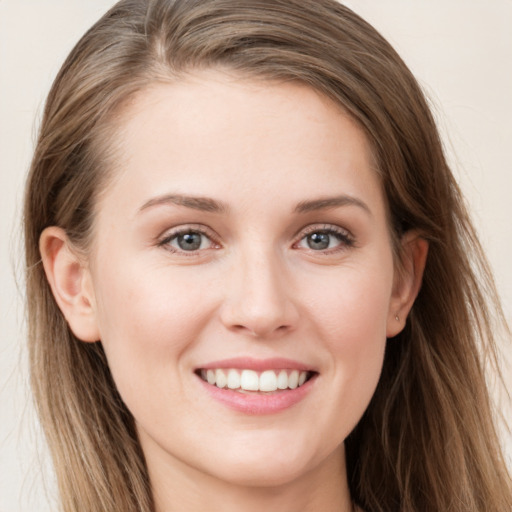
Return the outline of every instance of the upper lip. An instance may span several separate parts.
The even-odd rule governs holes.
[[[238,369],[248,369],[258,371],[286,369],[295,369],[301,371],[316,371],[310,365],[291,359],[278,357],[274,358],[258,359],[250,357],[237,357],[214,361],[200,366],[197,369],[227,369],[231,368]]]

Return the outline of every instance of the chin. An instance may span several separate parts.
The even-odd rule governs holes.
[[[213,476],[219,479],[237,486],[246,487],[277,487],[284,486],[293,482],[309,471],[308,464],[298,465],[293,461],[276,461],[261,458],[253,463],[245,461],[238,460],[216,472]]]
[[[277,443],[270,443],[263,439],[252,447],[244,447],[238,446],[229,450],[229,455],[217,458],[217,465],[211,474],[222,480],[229,482],[235,485],[249,487],[276,487],[286,485],[300,478],[326,459],[324,454],[316,453],[303,442],[291,442],[290,435],[287,439],[282,439]]]

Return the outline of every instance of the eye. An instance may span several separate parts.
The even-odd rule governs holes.
[[[169,234],[157,244],[164,247],[165,247],[173,252],[184,252],[193,253],[199,251],[217,247],[217,245],[213,242],[211,237],[201,230],[197,229],[186,228],[184,229],[177,230]]]
[[[179,249],[186,251],[194,251],[203,248],[207,245],[207,239],[202,233],[192,232],[182,234],[176,235],[172,241],[171,240],[171,245],[175,244]]]
[[[302,237],[296,245],[296,247],[315,251],[327,251],[339,249],[352,246],[354,242],[353,239],[349,233],[337,227],[333,227],[315,228],[313,227]]]

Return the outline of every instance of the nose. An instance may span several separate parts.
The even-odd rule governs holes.
[[[293,288],[287,277],[283,262],[280,262],[278,257],[269,250],[266,254],[262,251],[257,254],[241,255],[232,268],[226,284],[226,293],[221,310],[221,321],[227,329],[262,339],[275,337],[295,329],[299,318],[299,313],[293,295]]]

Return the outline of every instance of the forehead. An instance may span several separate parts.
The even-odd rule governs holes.
[[[225,202],[255,201],[260,195],[271,205],[277,197],[281,203],[305,200],[305,195],[318,196],[331,195],[336,192],[352,195],[364,194],[370,202],[382,202],[381,189],[368,141],[362,129],[339,107],[326,97],[299,83],[280,83],[247,79],[215,71],[205,71],[189,75],[179,81],[156,83],[139,93],[126,104],[115,129],[114,142],[118,156],[115,167],[115,180],[105,199],[113,195],[120,205],[133,207],[156,195],[168,192],[188,194],[192,191],[196,195],[218,198]]]

